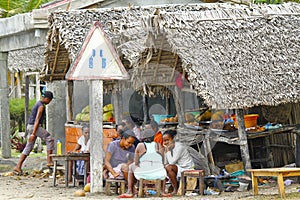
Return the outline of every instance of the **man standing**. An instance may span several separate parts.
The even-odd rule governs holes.
[[[50,156],[54,149],[54,140],[49,132],[43,128],[42,127],[43,121],[45,117],[45,106],[50,103],[53,98],[53,93],[49,91],[45,91],[41,98],[33,107],[31,113],[29,117],[27,126],[27,130],[29,134],[29,138],[25,148],[24,149],[22,153],[18,163],[14,169],[14,172],[21,174],[22,172],[21,168],[23,163],[32,150],[34,146],[37,137],[39,137],[46,142],[47,150],[47,166],[52,166],[53,164],[52,158]]]

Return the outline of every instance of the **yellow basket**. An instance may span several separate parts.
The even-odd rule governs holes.
[[[244,115],[244,118],[245,128],[256,127],[257,125],[257,120],[259,116],[258,114],[250,114],[248,115]],[[235,128],[239,128],[238,127],[236,119],[236,116],[233,116],[232,119],[234,120],[234,124]]]

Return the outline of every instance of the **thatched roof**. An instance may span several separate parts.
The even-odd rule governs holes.
[[[45,64],[45,57],[44,55],[45,51],[45,47],[43,46],[38,46],[36,47],[35,47],[24,49],[13,51],[8,52],[8,67],[9,71],[13,72],[17,72],[21,71],[25,72],[32,71],[41,71]]]
[[[139,87],[144,84],[161,84],[174,82],[173,72],[187,72],[188,78],[195,91],[205,99],[207,104],[217,108],[243,108],[258,105],[275,105],[288,102],[299,102],[300,98],[300,17],[300,4],[264,5],[253,5],[251,8],[247,6],[227,4],[199,4],[195,5],[173,5],[167,6],[91,10],[77,11],[61,11],[51,14],[49,18],[50,26],[46,63],[44,74],[45,80],[58,80],[63,79],[68,67],[79,51],[86,35],[94,21],[100,21],[132,76],[131,80],[134,86]]]

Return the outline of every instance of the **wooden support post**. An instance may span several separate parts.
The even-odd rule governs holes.
[[[170,99],[168,95],[166,93],[165,97],[166,107],[166,113],[164,114],[168,114],[166,115],[170,114]]]
[[[36,79],[36,100],[39,100],[41,95],[40,88],[40,82],[39,73],[36,73],[35,77]]]
[[[66,104],[67,114],[67,121],[73,121],[73,92],[74,82],[72,80],[68,80],[67,82],[66,95],[66,100],[67,106]]]
[[[9,99],[8,94],[9,96],[8,85],[8,72],[7,57],[7,53],[0,52],[0,75],[1,73],[0,82],[0,129],[1,141],[2,157],[5,158],[10,158],[11,156],[11,150],[10,131],[10,120],[9,103]]]
[[[29,115],[29,81],[30,83],[29,78],[29,76],[26,75],[25,78],[25,125],[27,124]],[[28,132],[27,133],[27,129],[25,126],[25,137],[27,136]],[[38,98],[37,100],[39,100]]]
[[[122,102],[123,104],[121,97],[121,92],[119,91],[114,91],[113,94],[113,102],[114,112],[114,116],[116,123],[117,124],[121,123],[123,118],[123,111]]]
[[[246,169],[251,169],[251,165],[249,151],[246,132],[245,130],[244,117],[244,110],[240,109],[237,109],[236,111],[236,115],[238,126],[238,134],[240,142],[240,144],[241,156],[243,160],[245,170]]]
[[[17,77],[16,83],[17,81],[16,90],[16,98],[21,98],[22,97],[21,92],[21,83],[20,72],[18,72],[16,73]]]
[[[211,146],[210,141],[210,136],[208,135],[206,135],[204,140],[203,143],[204,148],[204,152],[207,157],[207,158],[209,165],[209,169],[211,174],[215,174],[215,165],[214,158],[213,158]]]
[[[179,125],[183,127],[184,121],[184,113],[182,99],[182,93],[180,89],[176,86],[174,86],[174,91],[173,98],[174,96],[175,105],[177,113]]]
[[[10,90],[10,95],[8,96],[15,98],[16,97],[15,92],[15,87],[16,89],[15,84],[15,79],[14,74],[12,71],[10,74],[10,88],[9,86]]]
[[[91,140],[90,149],[91,153],[90,162],[91,169],[90,167],[91,177],[91,193],[99,192],[103,192],[103,184],[102,180],[103,162],[104,155],[102,150],[103,142],[102,138],[103,138],[103,80],[92,80],[90,84],[90,90],[89,92],[90,96],[89,100],[90,110],[90,142]]]
[[[149,119],[149,117],[148,110],[149,110],[148,107],[148,100],[146,96],[147,95],[143,95],[143,111],[144,115],[143,120],[145,124]]]

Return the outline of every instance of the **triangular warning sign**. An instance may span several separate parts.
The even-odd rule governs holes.
[[[66,79],[71,80],[92,80],[115,79],[124,79],[128,78],[128,74],[126,70],[120,60],[117,54],[102,28],[100,22],[95,22],[93,26],[89,32],[84,42],[80,51],[72,65],[66,75]]]

